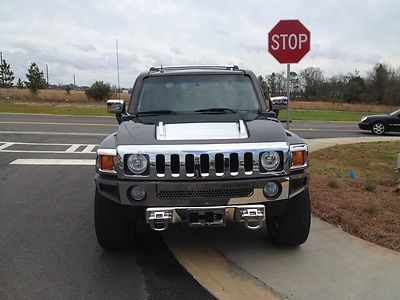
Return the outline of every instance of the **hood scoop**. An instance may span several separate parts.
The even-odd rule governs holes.
[[[237,122],[218,122],[196,123],[186,123],[164,124],[163,122],[159,122],[156,126],[156,136],[157,140],[193,140],[224,139],[243,139],[248,138],[248,131],[244,121],[240,120]]]

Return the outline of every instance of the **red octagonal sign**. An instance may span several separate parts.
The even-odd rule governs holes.
[[[297,63],[309,52],[311,36],[310,31],[298,20],[280,20],[268,34],[268,50],[280,63],[284,64]]]

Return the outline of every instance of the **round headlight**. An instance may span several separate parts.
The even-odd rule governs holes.
[[[280,155],[275,151],[267,151],[263,153],[261,157],[261,163],[263,168],[268,171],[272,171],[276,169],[279,166],[280,162]]]
[[[141,174],[147,169],[148,163],[148,162],[145,156],[141,154],[133,154],[129,156],[127,161],[127,165],[130,171],[135,174]]]

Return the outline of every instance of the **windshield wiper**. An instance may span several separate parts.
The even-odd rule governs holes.
[[[194,111],[197,113],[212,113],[219,114],[217,113],[223,114],[230,113],[230,114],[234,113],[238,113],[236,111],[229,108],[209,108],[205,109],[201,109]]]
[[[144,116],[161,115],[173,115],[177,114],[177,113],[171,110],[153,110],[151,111],[146,111],[138,112],[134,115],[139,116]]]

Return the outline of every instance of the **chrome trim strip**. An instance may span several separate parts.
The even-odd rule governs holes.
[[[288,151],[288,144],[285,142],[271,142],[269,143],[240,143],[218,144],[191,144],[169,145],[119,145],[116,150],[120,154],[145,153],[143,154],[151,153],[168,154],[187,153],[187,154],[211,152],[219,153],[224,152],[250,152],[253,150],[261,150],[263,151],[267,149],[269,150],[282,151]]]
[[[110,149],[100,148],[98,149],[97,150],[97,155],[107,155],[116,156],[117,154],[117,150],[115,149]]]

